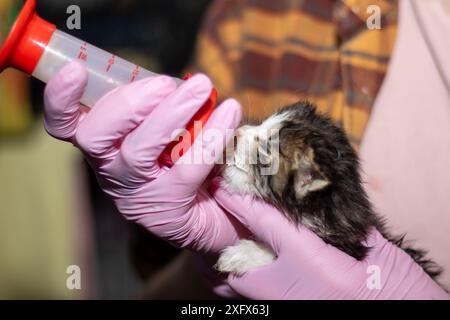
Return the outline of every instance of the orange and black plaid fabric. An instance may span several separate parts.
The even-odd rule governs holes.
[[[245,115],[262,120],[283,105],[304,99],[315,102],[320,110],[329,114],[345,129],[354,145],[358,146],[369,118],[371,108],[385,75],[395,41],[397,26],[397,1],[387,0],[216,0],[210,8],[199,38],[194,69],[209,75],[222,98],[235,97],[242,103]],[[381,14],[381,29],[370,30],[365,23],[371,14],[366,9],[372,5],[378,6]]]

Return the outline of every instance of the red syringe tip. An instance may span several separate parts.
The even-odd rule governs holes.
[[[36,0],[27,0],[21,10],[4,41],[0,49],[0,72],[9,67],[13,67],[23,71],[28,74],[32,74],[42,55],[56,28],[54,25],[42,19],[37,15],[35,10],[36,6]]]

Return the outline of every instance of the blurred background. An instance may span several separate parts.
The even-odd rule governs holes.
[[[167,265],[179,251],[126,221],[115,211],[113,204],[101,192],[92,173],[78,152],[71,146],[54,140],[44,132],[42,122],[42,104],[43,84],[17,71],[7,69],[0,78],[0,299],[39,298],[84,298],[117,299],[140,298],[150,276]],[[156,72],[179,76],[190,60],[195,44],[196,34],[209,0],[186,1],[182,0],[116,0],[76,1],[47,0],[38,2],[38,12],[43,18],[56,24],[60,30],[67,32]],[[82,12],[82,30],[66,30],[67,6],[73,4],[80,5]],[[67,269],[71,264],[80,266],[82,274],[82,290],[70,290],[66,289]],[[0,0],[0,19],[4,19],[13,2],[12,0]]]

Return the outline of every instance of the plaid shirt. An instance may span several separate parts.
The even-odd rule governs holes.
[[[358,147],[367,124],[373,103],[385,75],[396,38],[397,24],[397,1],[392,0],[216,0],[210,8],[198,41],[193,70],[209,74],[221,97],[235,97],[242,103],[245,116],[262,119],[271,114],[281,106],[304,99],[314,102],[320,111],[327,113],[344,128],[354,146]],[[368,29],[366,22],[371,15],[367,10],[370,5],[377,5],[381,10],[381,29]]]

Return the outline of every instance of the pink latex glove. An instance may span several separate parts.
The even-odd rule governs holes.
[[[171,139],[171,135],[176,129],[183,128],[208,98],[212,89],[211,81],[205,75],[196,75],[176,89],[175,81],[166,76],[145,79],[114,90],[106,95],[90,110],[80,107],[79,101],[87,82],[87,70],[77,62],[66,65],[48,84],[45,91],[45,127],[49,134],[59,139],[71,142],[84,153],[95,173],[102,188],[114,201],[118,209],[126,218],[137,222],[156,235],[180,247],[188,247],[196,251],[214,253],[235,242],[238,238],[238,232],[230,219],[210,196],[203,186],[215,164],[182,164],[178,162],[170,169],[160,166],[157,159]],[[204,130],[213,128],[224,137],[223,143],[227,143],[226,130],[236,128],[240,122],[240,106],[235,100],[227,100],[214,111]],[[199,138],[183,157],[190,157],[192,152],[222,155],[223,146],[209,142]]]
[[[241,277],[229,275],[228,284],[237,292],[245,297],[253,299],[449,299],[448,294],[440,287],[403,251],[383,238],[379,232],[374,229],[366,242],[372,249],[365,261],[358,261],[325,242],[309,230],[301,226],[297,227],[288,221],[280,212],[270,205],[248,196],[244,197],[236,194],[231,194],[214,181],[214,196],[224,209],[231,213],[261,241],[271,247],[277,256],[277,260],[272,264],[249,271]],[[380,287],[373,279],[375,267],[380,271]]]

